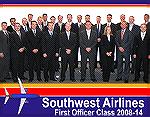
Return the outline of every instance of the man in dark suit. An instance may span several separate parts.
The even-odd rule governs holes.
[[[48,23],[47,18],[48,18],[47,14],[44,13],[42,16],[43,20],[43,26],[45,27],[46,25],[46,28]]]
[[[126,18],[125,14],[121,14],[120,17],[120,22],[116,24],[116,31],[123,29],[121,27],[121,23],[126,21]]]
[[[9,39],[10,41],[9,37],[10,33],[6,30],[7,28],[7,24],[6,22],[2,22],[1,24],[2,30],[0,32],[0,82],[6,82],[4,79],[7,75],[9,72],[10,57],[10,46]]]
[[[100,61],[99,62],[101,61],[101,68],[102,66],[103,61],[102,63],[101,47],[100,44],[101,36],[103,32],[103,25],[101,23],[101,17],[99,16],[96,17],[96,22],[97,22],[93,27],[93,28],[97,33],[97,41],[96,50],[95,63],[95,68],[97,68],[97,62],[98,48],[99,48]]]
[[[31,22],[33,19],[33,14],[28,14],[28,24],[26,24],[30,27],[28,28],[31,28]]]
[[[86,30],[81,31],[80,34],[80,39],[81,55],[81,80],[79,81],[84,82],[86,77],[86,72],[87,58],[89,59],[90,75],[91,80],[94,82],[98,81],[95,78],[94,67],[95,63],[96,50],[97,38],[97,33],[96,31],[92,29],[92,25],[90,21],[87,21],[85,25],[86,26]]]
[[[16,23],[14,27],[15,29],[16,30],[12,32],[10,36],[10,47],[11,53],[12,69],[12,77],[14,82],[17,82],[17,77],[18,77],[23,80],[27,79],[23,76],[24,72],[24,63],[25,47],[25,32],[21,32],[20,28],[21,28],[20,24],[18,23]]]
[[[143,66],[144,75],[143,79],[145,83],[146,83],[150,82],[148,80],[149,65],[147,64],[149,64],[150,54],[149,48],[150,44],[149,46],[150,42],[150,36],[148,34],[146,24],[141,24],[140,29],[141,30],[138,34],[138,35],[135,36],[134,44],[133,48],[134,46],[133,50],[134,50],[133,52],[133,56],[136,60],[135,75],[135,79],[133,81],[135,82],[139,80],[140,76],[140,72],[141,64],[143,63],[142,67]]]
[[[116,31],[117,29],[115,28],[117,28],[115,24],[111,22],[112,18],[112,14],[108,14],[107,17],[107,23],[106,23],[102,26],[104,27],[103,30],[106,26],[110,26],[111,28],[112,33],[115,37]],[[103,31],[104,33],[104,30]]]
[[[125,21],[121,23],[121,27],[122,29],[116,32],[116,43],[118,52],[117,57],[118,61],[117,72],[117,77],[116,81],[122,80],[123,77],[125,83],[128,83],[129,74],[130,72],[129,73],[130,63],[130,56],[132,51],[133,43],[133,36],[131,32],[131,30],[130,32],[127,28],[127,21],[126,23]],[[125,67],[123,70],[123,57],[125,60]]]
[[[37,20],[37,25],[36,29],[40,31],[43,31],[47,29],[44,29],[43,22],[43,20],[41,16],[39,16]]]
[[[14,31],[14,26],[16,22],[16,19],[15,18],[11,18],[10,21],[11,25],[7,27],[7,31],[12,32]]]
[[[48,22],[48,30],[44,32],[43,31],[42,46],[42,51],[44,59],[44,76],[45,82],[48,82],[49,77],[50,79],[51,80],[56,81],[56,79],[54,77],[55,73],[56,61],[56,56],[60,55],[59,54],[59,41],[58,37],[59,38],[57,33],[53,31],[53,24],[52,22]],[[48,74],[49,71],[49,76]]]
[[[145,14],[144,17],[145,25],[146,23],[148,33],[150,33],[150,24],[149,20],[150,18],[149,14]]]
[[[138,25],[134,24],[135,18],[134,20],[134,16],[130,16],[129,19],[128,29],[132,32],[133,36],[133,39],[140,31],[140,27]],[[131,55],[131,62],[132,64],[131,69],[131,73],[134,73],[135,69],[135,58],[134,60],[133,55]]]
[[[67,14],[67,24],[68,22],[71,26],[71,32],[72,32],[76,33],[76,29],[75,25],[72,21],[73,17],[72,18],[72,14]]]
[[[29,26],[28,25],[27,19],[25,17],[24,19],[23,17],[22,22],[21,29],[20,27],[21,32],[26,32],[30,30]]]
[[[84,24],[82,22],[82,17],[83,16],[79,15],[77,17],[77,23],[75,23],[75,28],[77,36],[77,43],[75,49],[75,63],[74,61],[75,65],[75,68],[78,68],[78,54],[80,45],[79,42],[79,35],[82,30],[83,30]]]
[[[37,80],[40,81],[41,81],[41,74],[40,70],[41,64],[41,44],[42,36],[42,32],[38,30],[36,30],[37,24],[37,22],[35,21],[31,21],[31,30],[26,33],[27,48],[29,61],[28,60],[29,64],[29,82],[32,82],[34,78],[34,70],[36,71],[37,75]]]
[[[66,23],[65,26],[66,31],[60,34],[60,40],[61,56],[61,66],[62,64],[61,73],[61,77],[60,82],[63,82],[65,79],[65,73],[67,69],[68,64],[69,62],[70,75],[70,79],[73,83],[74,82],[76,81],[74,77],[74,62],[75,54],[74,54],[76,43],[77,37],[75,33],[71,32],[71,25],[68,23]]]

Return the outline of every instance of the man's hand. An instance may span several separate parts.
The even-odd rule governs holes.
[[[66,53],[69,54],[71,54],[71,49],[66,49]]]
[[[119,51],[123,53],[124,52],[124,48],[123,47],[119,47]]]
[[[4,54],[2,53],[0,53],[0,58],[4,58]]]
[[[148,59],[150,59],[150,55],[148,55]]]
[[[18,51],[21,53],[26,49],[24,48],[20,48]]]
[[[100,42],[102,40],[99,38],[98,37],[97,42]]]
[[[57,53],[54,55],[57,57],[60,55]]]
[[[106,55],[108,56],[113,56],[111,54],[113,53],[111,52],[107,52]]]
[[[136,54],[134,54],[133,56],[134,60],[136,58]]]
[[[43,55],[44,58],[47,58],[47,54],[45,52]]]
[[[38,49],[33,49],[32,52],[36,54],[38,51]]]
[[[86,48],[86,51],[89,52],[91,51],[91,48]]]

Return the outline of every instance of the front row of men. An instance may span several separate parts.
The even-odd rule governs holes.
[[[24,74],[24,57],[26,52],[28,56],[29,72],[29,82],[32,82],[34,78],[34,70],[37,74],[37,80],[41,82],[41,65],[44,69],[44,78],[47,83],[49,79],[54,81],[56,80],[54,77],[55,73],[56,59],[59,55],[59,49],[62,49],[60,54],[61,58],[61,77],[60,82],[63,82],[65,79],[65,73],[67,69],[68,63],[70,70],[70,80],[75,83],[74,70],[75,49],[77,42],[77,35],[71,31],[71,27],[69,23],[65,23],[65,31],[59,34],[53,31],[53,23],[49,21],[46,31],[42,32],[36,29],[37,24],[36,21],[31,21],[31,30],[25,33],[20,30],[21,27],[19,23],[15,23],[15,31],[10,34],[7,30],[7,23],[3,21],[1,25],[2,27],[2,31],[0,31],[0,79],[2,83],[9,69],[9,61],[11,61],[10,63],[13,81],[17,83],[17,77],[20,77],[22,79],[26,79],[23,74]],[[103,34],[100,39],[101,49],[101,53],[103,73],[103,81],[108,83],[113,65],[115,45],[117,48],[118,53],[117,56],[118,63],[117,72],[117,77],[116,81],[124,79],[125,83],[127,83],[129,78],[130,58],[130,54],[136,59],[135,82],[139,80],[140,74],[141,65],[143,66],[144,76],[143,78],[144,82],[148,83],[148,65],[150,57],[150,37],[146,30],[146,24],[141,24],[140,31],[138,35],[133,38],[132,34],[127,28],[127,23],[122,21],[121,26],[121,30],[117,31],[115,37],[112,33],[110,26],[106,26]],[[93,29],[90,21],[85,22],[85,29],[80,31],[79,37],[80,37],[79,41],[81,52],[81,77],[80,81],[84,83],[86,76],[86,71],[87,59],[89,59],[90,77],[93,82],[97,81],[95,77],[95,60],[96,52],[97,36],[97,32]],[[123,58],[125,62],[125,67],[123,67]]]

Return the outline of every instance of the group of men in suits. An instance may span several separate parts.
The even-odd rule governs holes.
[[[131,73],[135,73],[135,82],[139,80],[140,76],[139,72],[142,65],[144,73],[144,82],[149,82],[148,76],[149,70],[148,72],[149,67],[148,67],[150,56],[150,28],[149,15],[145,13],[144,17],[145,23],[140,26],[134,24],[134,17],[132,16],[129,17],[129,21],[127,24],[124,14],[120,15],[120,23],[116,24],[112,23],[112,15],[110,14],[107,15],[107,23],[101,25],[101,17],[99,16],[96,17],[96,23],[97,24],[93,25],[90,20],[90,15],[85,15],[85,23],[82,23],[82,16],[80,15],[77,16],[77,23],[73,23],[73,18],[72,14],[67,14],[67,22],[63,24],[63,16],[59,15],[58,17],[58,21],[56,24],[56,18],[53,16],[50,17],[50,22],[48,22],[48,17],[46,13],[38,17],[36,22],[33,19],[33,15],[28,13],[28,19],[23,17],[22,21],[22,25],[16,22],[16,18],[11,18],[10,21],[11,25],[7,27],[7,22],[1,22],[2,31],[0,33],[0,71],[2,71],[0,77],[0,81],[3,82],[5,77],[9,70],[9,68],[12,73],[12,77],[14,82],[16,82],[18,76],[22,79],[26,79],[23,74],[26,67],[29,72],[29,82],[32,82],[34,79],[34,70],[37,74],[37,80],[42,82],[41,75],[41,69],[43,69],[45,82],[49,80],[57,81],[54,77],[56,71],[57,71],[61,68],[61,77],[60,82],[63,82],[65,79],[65,73],[69,63],[70,73],[70,79],[72,82],[76,82],[74,75],[75,68],[79,67],[78,66],[78,53],[80,47],[81,57],[81,77],[80,81],[84,82],[86,78],[87,60],[89,61],[90,77],[93,82],[97,81],[95,77],[95,68],[97,68],[97,56],[99,51],[101,68],[103,71],[103,65],[105,58],[101,51],[103,47],[101,43],[101,38],[104,33],[104,29],[110,26],[113,37],[115,37],[116,53],[116,58],[117,76],[116,81],[124,79],[125,83],[128,82],[130,70],[131,70]],[[114,72],[115,66],[111,66],[111,71]],[[61,67],[60,66],[58,58],[61,57]],[[130,67],[130,56],[132,61],[132,67]],[[125,67],[123,67],[123,62],[125,62]]]

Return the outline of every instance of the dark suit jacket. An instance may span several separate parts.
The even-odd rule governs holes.
[[[146,26],[147,26],[147,30],[150,36],[150,22],[148,22]]]
[[[58,40],[59,37],[57,33],[55,32],[53,32],[52,38],[51,36],[48,31],[49,30],[43,32],[42,45],[42,51],[43,55],[45,53],[49,56],[47,57],[54,56],[55,56],[56,53],[59,53],[59,38]]]
[[[133,35],[131,32],[131,30],[130,32],[127,28],[124,33],[124,37],[122,41],[121,38],[121,30],[117,31],[116,34],[116,40],[115,38],[117,47],[118,50],[118,47],[123,47],[125,50],[124,54],[131,54],[134,40]]]
[[[110,36],[110,41],[108,39],[107,35],[103,35],[101,36],[101,46],[102,48],[101,48],[101,53],[106,56],[106,54],[107,52],[112,52],[112,55],[114,55],[113,53],[114,53],[114,50],[115,50],[115,37],[113,36],[112,35]],[[113,56],[112,56],[113,57]]]
[[[110,27],[111,27],[112,34],[115,35],[117,30],[117,28],[116,24],[112,23],[111,23]],[[107,25],[107,24],[106,22],[103,26],[103,32],[104,34],[104,30]]]
[[[37,53],[40,53],[41,49],[41,42],[43,34],[41,31],[37,30],[36,31],[36,35],[35,37],[32,30],[31,30],[27,32],[26,33],[26,46],[27,50],[31,56],[33,54],[32,50],[34,49],[38,49],[40,51]]]
[[[15,31],[14,30],[11,25],[7,27],[7,31],[11,32]]]
[[[116,31],[121,30],[121,25],[120,27],[121,23],[122,22],[120,22],[116,24]],[[128,26],[128,23],[127,24]]]
[[[74,51],[75,48],[77,39],[77,35],[75,33],[71,32],[70,31],[70,36],[69,41],[66,33],[67,32],[63,32],[61,33],[60,34],[60,43],[61,53],[61,57],[65,57],[68,56],[66,53],[66,49],[71,49],[71,55],[70,53],[71,56],[75,56],[74,52],[75,50]]]
[[[44,31],[43,30],[45,31],[44,27],[45,28],[42,23],[42,30],[40,29],[38,23],[36,29],[40,31]]]
[[[74,23],[72,23],[71,26],[71,30],[70,31],[74,33],[76,33],[76,27]]]
[[[23,27],[22,25],[20,30],[22,31],[20,32],[25,32],[29,31],[30,29],[28,25],[26,25],[27,29],[27,31],[25,31],[25,29]]]
[[[58,23],[56,23],[54,27],[54,31],[58,34],[59,34],[65,31],[65,24],[63,22],[62,25],[61,31],[59,26]]]
[[[25,51],[22,53],[19,52],[18,50],[21,48],[25,47],[25,33],[23,32],[21,32],[21,38],[20,40],[18,33],[17,35],[16,31],[15,31],[11,33],[10,36],[10,41],[11,53],[11,57],[14,58],[19,57],[20,54],[23,54],[25,53]]]
[[[97,37],[97,32],[95,30],[91,29],[90,39],[89,40],[87,34],[86,30],[81,31],[80,34],[80,40],[81,54],[84,54],[82,55],[87,54],[95,54],[96,52]],[[88,46],[89,47],[92,49],[89,53],[85,50]]]
[[[140,27],[139,26],[134,24],[131,31],[134,37],[135,36],[140,32]],[[128,30],[129,28],[129,23],[128,25]]]
[[[101,23],[101,27],[100,32],[98,32],[97,25],[97,24],[93,25],[92,27],[97,33],[97,38],[100,38],[102,36],[103,32],[103,25]]]
[[[135,36],[133,48],[133,54],[137,54],[135,55],[140,56],[148,57],[149,54],[150,56],[150,49],[149,51],[150,45],[149,46],[150,42],[150,37],[147,32],[143,41],[142,40],[141,35],[141,31],[140,34],[139,32],[137,36]]]

